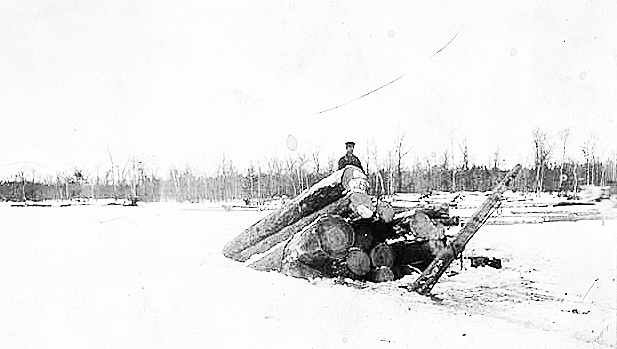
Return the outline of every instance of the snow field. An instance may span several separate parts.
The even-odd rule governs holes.
[[[152,204],[139,207],[108,207],[86,206],[59,208],[0,208],[0,348],[379,348],[496,348],[597,348],[615,345],[617,232],[617,221],[593,221],[483,227],[469,244],[465,254],[504,258],[504,270],[452,266],[453,275],[444,277],[436,287],[434,299],[400,290],[397,283],[370,284],[368,288],[358,289],[335,284],[330,280],[305,281],[273,273],[258,272],[223,257],[220,251],[224,243],[269,212],[202,211],[198,205]]]

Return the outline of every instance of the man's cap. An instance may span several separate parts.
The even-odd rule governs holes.
[[[355,146],[355,142],[353,142],[349,141],[351,142],[346,142],[345,145],[347,146],[351,146],[349,145],[354,146]]]

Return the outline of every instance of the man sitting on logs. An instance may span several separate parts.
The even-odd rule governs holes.
[[[364,170],[360,161],[353,153],[354,148],[355,144],[354,142],[347,142],[345,143],[346,147],[346,154],[342,157],[339,159],[338,166],[338,170],[343,169],[346,165],[351,165],[355,166],[359,168],[364,172]]]

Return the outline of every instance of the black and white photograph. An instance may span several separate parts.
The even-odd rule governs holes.
[[[250,349],[405,348],[469,348],[588,349],[617,348],[617,2],[610,0],[433,1],[369,0],[230,0],[1,0],[0,9],[0,349],[235,348]]]

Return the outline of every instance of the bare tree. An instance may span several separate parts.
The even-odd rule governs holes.
[[[448,150],[444,150],[441,165],[439,176],[439,190],[445,190],[452,189],[452,176],[449,175],[450,167],[453,166],[450,162],[451,160],[451,155]]]
[[[319,145],[314,147],[311,151],[311,152],[310,156],[314,166],[315,173],[318,177],[320,174],[321,169],[320,166],[321,163],[320,158],[320,154],[322,149],[322,145]]]
[[[287,172],[286,176],[289,180],[292,186],[293,190],[293,194],[295,197],[298,193],[298,189],[295,181],[293,177],[294,175],[296,164],[297,164],[299,159],[294,158],[291,156],[286,157],[286,162]]]
[[[338,161],[337,157],[333,154],[332,153],[328,156],[328,160],[327,165],[328,165],[327,170],[328,173],[331,173],[337,170],[338,168]]]
[[[297,165],[296,170],[299,187],[300,192],[309,187],[308,179],[306,175],[305,166],[309,161],[309,156],[303,152],[297,152]]]
[[[433,189],[433,185],[432,176],[433,178],[432,163],[431,158],[430,156],[426,156],[425,158],[427,170],[427,193],[431,193]]]
[[[469,151],[468,147],[467,140],[465,137],[461,142],[457,141],[458,146],[461,153],[462,162],[461,163],[461,168],[463,171],[463,173],[467,173],[469,169]],[[466,190],[467,181],[464,177],[463,179],[463,183],[461,186],[462,190]],[[457,187],[456,186],[456,174],[454,170],[453,172],[453,188]]]
[[[397,178],[396,188],[397,192],[400,192],[402,188],[402,167],[403,167],[402,163],[403,159],[411,150],[405,143],[405,132],[399,130],[395,145],[396,168]]]
[[[493,153],[491,157],[491,165],[493,170],[498,170],[500,169],[501,157],[501,152],[499,147],[497,147]]]
[[[535,186],[536,192],[537,194],[543,190],[543,184],[545,171],[545,167],[549,160],[552,149],[546,132],[538,128],[537,128],[532,131],[533,142],[535,153],[536,180]]]
[[[450,188],[451,192],[455,192],[456,190],[456,177],[457,167],[455,164],[455,158],[454,153],[455,155],[454,147],[453,142],[454,144],[454,139],[451,133],[450,138],[450,152],[452,168],[451,171],[451,183],[450,181],[451,186]]]
[[[100,165],[96,165],[94,169],[94,173],[91,176],[91,195],[94,200],[98,200],[98,191],[100,184],[100,178],[99,173],[100,169]]]
[[[365,158],[365,171],[367,175],[370,178],[369,174],[371,162],[371,148],[375,146],[374,144],[374,140],[370,140],[370,141],[367,140],[365,145],[366,149]]]
[[[387,173],[389,174],[388,187],[388,194],[393,195],[395,190],[394,185],[394,155],[392,150],[388,150],[386,154],[387,154],[386,163]]]
[[[560,171],[559,186],[560,190],[563,190],[563,184],[564,174],[563,172],[566,159],[566,148],[567,142],[570,134],[570,130],[571,129],[567,128],[559,132],[559,137],[561,138],[562,144],[562,157],[560,167]]]
[[[380,164],[380,161],[378,148],[373,139],[371,141],[370,149],[367,153],[367,158],[371,158],[374,164],[375,168],[375,191],[378,198],[382,195],[388,194],[385,187],[384,180],[383,175],[384,177],[384,170],[385,164]],[[369,165],[367,160],[367,175],[369,172]]]
[[[593,134],[591,134],[584,143],[582,147],[582,152],[585,160],[586,170],[585,168],[586,178],[586,185],[594,184],[594,175],[596,156],[597,137]]]
[[[26,180],[25,171],[23,167],[19,169],[17,175],[16,175],[21,185],[19,186],[21,187],[20,200],[25,202],[26,201],[26,197],[25,188]]]
[[[574,185],[573,192],[576,197],[577,193],[576,195],[578,188],[578,176],[577,172],[578,168],[578,163],[576,162],[574,163],[573,172]]]
[[[119,172],[119,167],[115,165],[112,155],[108,146],[107,145],[107,150],[109,157],[111,165],[111,171],[108,173],[111,173],[112,186],[113,188],[114,199],[117,200],[118,196],[118,192],[116,184],[117,180],[116,179],[116,172],[120,173]]]
[[[468,146],[466,138],[464,138],[462,142],[457,142],[462,156],[462,167],[465,171],[469,169],[469,153]]]

